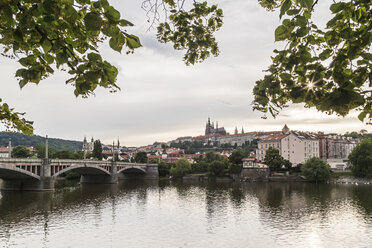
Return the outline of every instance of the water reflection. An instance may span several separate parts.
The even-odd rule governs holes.
[[[307,247],[314,245],[319,247],[334,246],[340,237],[344,240],[340,247],[369,247],[372,243],[372,237],[367,234],[372,232],[372,186],[364,186],[291,183],[189,183],[146,181],[123,181],[118,185],[85,185],[63,189],[48,193],[26,192],[1,192],[0,205],[0,244],[4,243],[6,247],[23,247],[26,243],[33,247],[51,247],[82,246],[101,247],[107,245],[120,248],[124,238],[127,247],[243,247],[249,246],[262,247]],[[81,241],[82,237],[88,239],[87,245]],[[63,238],[66,234],[70,239]]]

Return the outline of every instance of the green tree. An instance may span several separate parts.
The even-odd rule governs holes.
[[[349,156],[349,159],[352,165],[352,173],[357,177],[365,177],[372,176],[372,138],[365,138],[359,145],[355,147]]]
[[[209,164],[209,168],[208,169],[211,175],[216,176],[224,176],[227,167],[225,162],[223,161],[218,161],[216,160]]]
[[[177,178],[181,178],[187,173],[191,172],[191,167],[190,163],[187,159],[183,158],[181,158],[176,161],[175,167],[172,167],[170,170],[170,174],[175,177]]]
[[[244,165],[240,164],[230,163],[228,168],[229,172],[230,173],[237,174],[241,173],[243,166]]]
[[[34,151],[36,154],[38,159],[39,158],[45,158],[45,151],[46,149],[45,145],[39,144],[38,144],[34,147]],[[48,157],[53,157],[54,150],[49,146],[48,147]]]
[[[100,141],[101,140],[96,140],[95,142],[94,140],[92,155],[93,157],[99,160],[102,160],[103,155],[102,154],[102,145]]]
[[[234,164],[242,164],[242,159],[244,158],[244,154],[243,150],[239,149],[234,151],[233,151],[231,155],[229,157],[229,161]]]
[[[289,160],[283,159],[283,164],[286,169],[289,170],[292,168],[292,164]]]
[[[15,158],[26,158],[30,157],[31,154],[30,153],[29,149],[27,147],[20,145],[17,146],[12,149],[11,156]]]
[[[329,179],[331,175],[330,165],[323,160],[317,157],[313,157],[308,160],[307,160],[303,166],[301,166],[301,171],[302,173],[308,180],[317,182],[320,181],[325,181]]]
[[[350,110],[356,110],[360,112],[358,117],[361,121],[366,120],[370,125],[372,120],[372,56],[371,52],[372,34],[371,30],[372,20],[371,0],[350,0],[334,2],[330,6],[331,18],[324,29],[318,27],[312,18],[319,0],[259,0],[260,4],[268,10],[279,9],[282,22],[275,30],[275,41],[282,41],[287,43],[283,50],[274,50],[275,56],[272,57],[272,63],[267,70],[268,74],[261,80],[257,81],[253,90],[254,96],[254,109],[276,116],[280,110],[290,102],[295,103],[305,103],[305,107],[314,107],[318,110],[330,114],[335,113],[341,116],[347,115]]]
[[[158,168],[159,176],[162,177],[169,176],[170,172],[171,166],[170,164],[163,162],[165,161],[160,161],[160,163],[158,163]]]
[[[147,154],[146,152],[138,152],[137,154],[136,152],[135,158],[135,162],[138,163],[147,163],[148,159]]]
[[[71,151],[67,150],[61,150],[54,152],[52,157],[52,158],[59,159],[72,159],[73,157],[73,153]]]
[[[79,160],[85,159],[84,158],[84,151],[76,151],[76,152],[72,154],[72,159]]]
[[[193,172],[201,173],[209,171],[208,170],[209,163],[208,165],[208,163],[204,161],[202,161],[195,163],[191,164],[192,169],[192,173]]]
[[[284,164],[284,160],[280,153],[278,149],[271,147],[268,150],[267,148],[266,154],[264,160],[266,165],[267,164],[270,168],[270,170],[275,171],[280,170],[283,164]]]

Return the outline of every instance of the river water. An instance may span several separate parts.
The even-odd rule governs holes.
[[[67,188],[50,193],[26,192],[1,192],[0,201],[0,247],[79,247],[124,247],[128,248],[137,247],[155,248],[160,247],[199,247],[203,248],[264,247],[372,247],[372,185],[333,185],[301,183],[230,183],[218,184],[212,183],[196,184],[160,182],[143,182],[127,181],[118,185],[95,185]]]

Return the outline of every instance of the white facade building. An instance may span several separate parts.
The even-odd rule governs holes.
[[[309,159],[313,157],[319,157],[319,140],[316,135],[309,133],[299,132],[295,131],[291,131],[285,126],[283,129],[283,133],[278,135],[272,135],[264,138],[258,141],[258,148],[256,152],[256,156],[258,160],[263,161],[265,157],[267,149],[271,147],[275,148],[279,150],[280,154],[283,158],[288,160],[294,165],[303,164]]]

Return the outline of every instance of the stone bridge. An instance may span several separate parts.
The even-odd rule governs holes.
[[[71,171],[81,174],[80,183],[108,183],[110,184],[117,183],[119,179],[141,178],[144,179],[158,179],[158,164],[127,163],[123,162],[105,161],[79,160],[40,159],[27,159],[5,158],[0,158],[0,177],[3,181],[2,190],[54,190],[54,179],[66,172]]]

